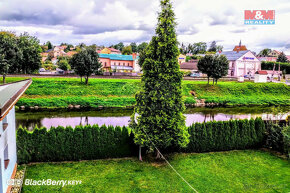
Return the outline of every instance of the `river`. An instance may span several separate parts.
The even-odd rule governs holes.
[[[90,124],[109,125],[118,126],[127,126],[129,122],[131,114],[133,113],[133,109],[111,108],[106,109],[90,111],[78,110],[80,111],[69,111],[65,110],[57,111],[32,111],[24,112],[18,111],[16,114],[16,119],[17,129],[20,125],[31,130],[37,125],[39,127],[45,127],[47,128],[61,126],[70,126],[74,127],[81,124],[83,125]],[[234,119],[248,119],[253,118],[260,117],[264,120],[284,120],[290,113],[290,107],[246,107],[224,108],[187,108],[184,114],[186,117],[186,125],[188,126],[195,122],[214,121],[222,121]]]

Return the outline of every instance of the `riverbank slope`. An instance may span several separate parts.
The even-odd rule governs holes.
[[[16,105],[19,107],[21,106],[30,107],[38,106],[40,108],[66,108],[75,106],[80,107],[124,107],[133,106],[135,103],[135,94],[140,90],[141,84],[140,80],[128,79],[90,79],[88,87],[83,83],[81,83],[79,78],[32,78],[33,83]],[[204,81],[189,81],[185,80],[183,83],[183,93],[185,104],[190,105],[201,102],[207,104],[226,106],[234,106],[239,105],[243,106],[252,105],[290,105],[290,87],[281,83],[260,83],[258,84],[250,82],[240,83],[232,81],[223,82],[219,82],[218,85],[209,85]],[[10,77],[6,79],[9,82],[26,79],[22,77]]]

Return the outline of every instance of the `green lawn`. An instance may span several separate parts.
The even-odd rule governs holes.
[[[132,157],[128,159],[120,159],[89,161],[66,163],[43,163],[35,165],[31,165],[27,167],[25,179],[42,180],[42,179],[63,180],[82,180],[82,185],[59,187],[61,186],[28,186],[24,185],[23,192],[192,192],[186,184],[164,163],[140,162]],[[179,173],[199,192],[286,192],[290,191],[290,166],[289,161],[282,159],[263,151],[253,150],[246,150],[244,151],[237,151],[210,153],[194,154],[177,154],[170,157],[169,160]]]
[[[79,78],[61,78],[33,78],[33,82],[25,94],[19,101],[17,105],[47,107],[56,108],[66,108],[69,104],[85,106],[86,107],[96,107],[100,106],[111,107],[123,107],[135,105],[135,93],[139,91],[141,85],[140,80],[132,79],[90,79],[88,87],[82,83],[81,83]],[[194,91],[199,99],[204,99],[210,103],[219,103],[229,105],[290,105],[290,87],[284,84],[270,83],[263,83],[257,84],[249,82],[242,83],[232,82],[219,82],[216,86],[208,85],[206,81],[183,81],[183,94],[185,103],[190,104],[195,103],[195,100],[190,91]],[[15,78],[7,77],[8,82],[19,80],[24,78]]]

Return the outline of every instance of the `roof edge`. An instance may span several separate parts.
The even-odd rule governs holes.
[[[18,81],[10,83],[4,84],[1,86],[6,85],[8,85],[19,82],[28,81],[22,88],[15,93],[3,107],[4,108],[0,109],[0,120],[1,122],[4,118],[9,112],[15,104],[16,104],[20,97],[21,97],[31,84],[32,83],[32,79],[26,79],[24,80]]]

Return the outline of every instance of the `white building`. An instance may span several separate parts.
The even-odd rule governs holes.
[[[255,73],[255,77],[254,82],[257,83],[266,83],[267,81],[268,75],[267,71],[258,71]]]
[[[9,192],[11,186],[8,186],[7,181],[14,178],[17,168],[17,164],[16,141],[16,133],[15,114],[15,110],[14,105],[25,91],[30,85],[32,81],[30,80],[25,80],[17,82],[3,85],[0,85],[0,193],[4,193]]]
[[[221,55],[225,55],[229,61],[229,65],[228,76],[237,77],[248,75],[249,76],[254,77],[254,75],[257,71],[261,70],[261,63],[258,59],[251,51],[247,50],[243,51],[227,51],[219,53],[217,54]]]

